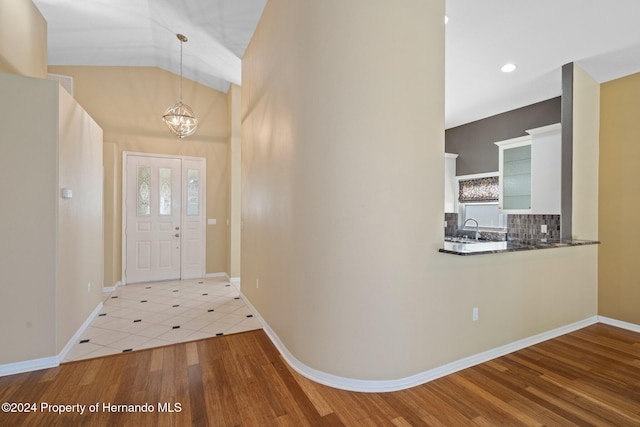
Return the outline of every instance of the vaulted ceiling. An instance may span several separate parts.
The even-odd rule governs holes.
[[[448,128],[561,95],[561,66],[574,61],[601,83],[640,71],[640,0],[446,0],[446,95],[445,116]],[[48,23],[49,65],[154,66],[179,74],[180,43],[175,33],[185,34],[190,40],[184,45],[184,76],[212,88],[225,92],[231,83],[241,84],[241,59],[268,0],[33,0]],[[515,63],[518,69],[511,73],[502,73],[499,68],[506,63]]]
[[[50,65],[117,66],[156,66],[177,74],[180,72],[180,42],[176,36],[178,32],[189,38],[183,47],[183,75],[187,78],[226,93],[230,83],[241,84],[241,60],[263,10],[266,0],[33,0],[47,21],[48,27],[48,61]]]

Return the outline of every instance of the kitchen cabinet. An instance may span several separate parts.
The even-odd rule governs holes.
[[[532,188],[532,196],[531,205],[533,214],[561,214],[561,124],[552,125],[538,128],[527,131],[531,136],[532,164],[532,180],[531,184]]]
[[[445,161],[444,198],[444,213],[456,213],[456,200],[458,192],[456,186],[457,185],[456,178],[456,160],[459,154],[445,153]]]
[[[523,137],[515,138],[504,141],[496,142],[499,148],[499,208],[503,211],[509,213],[527,213],[531,212],[531,139],[529,135]]]
[[[555,124],[526,131],[528,135],[494,143],[499,147],[499,205],[501,210],[506,213],[560,214],[561,162],[561,124]]]

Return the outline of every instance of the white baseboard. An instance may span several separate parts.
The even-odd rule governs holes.
[[[217,273],[207,273],[205,276],[205,278],[216,278],[221,277],[228,278],[228,274],[225,272],[219,272]]]
[[[58,355],[49,357],[30,360],[6,364],[0,365],[0,376],[10,375],[33,371],[43,369],[51,368],[59,366],[61,362],[65,357],[94,319],[103,308],[103,304],[101,301],[90,315],[76,332]]]
[[[80,339],[82,335],[103,308],[103,302],[101,301],[92,312],[76,332],[67,343],[60,353],[57,356],[60,362],[64,360],[69,352],[73,347]]]
[[[257,318],[262,324],[265,331],[285,360],[292,368],[302,375],[318,383],[340,389],[358,392],[386,392],[397,391],[417,386],[459,371],[488,361],[539,343],[577,330],[594,324],[598,322],[598,317],[596,316],[524,339],[487,351],[458,360],[427,371],[422,372],[408,377],[395,380],[382,381],[360,380],[337,376],[317,370],[306,365],[293,356],[275,333],[247,298],[241,293],[241,297]]]
[[[55,367],[59,366],[59,359],[56,355],[51,357],[49,357],[18,362],[0,365],[0,376],[12,375],[27,372]]]
[[[412,376],[395,380],[381,381],[360,380],[337,376],[314,369],[306,365],[293,356],[244,294],[240,293],[240,296],[263,326],[264,330],[290,366],[300,374],[316,382],[335,388],[359,392],[387,392],[401,390],[420,385],[436,379],[539,343],[577,330],[599,322],[640,333],[640,325],[620,321],[602,316],[595,316],[527,338],[484,352],[464,358]],[[0,376],[11,375],[48,368],[57,367],[103,307],[102,301],[78,330],[59,354],[55,356],[0,365]]]
[[[102,288],[102,292],[105,293],[110,293],[115,291],[118,287],[122,286],[122,282],[120,281],[119,281],[113,286],[105,287]]]
[[[461,359],[408,377],[395,380],[381,381],[360,380],[336,376],[310,368],[295,358],[285,347],[274,332],[267,326],[265,330],[288,363],[300,374],[316,382],[336,388],[358,392],[388,392],[401,390],[417,386],[513,352],[591,325],[597,323],[597,317],[594,316],[585,320],[530,337],[484,352]]]
[[[598,316],[599,322],[612,326],[613,326],[628,330],[635,332],[640,333],[640,325],[635,324],[617,320],[602,316]]]
[[[238,284],[239,289],[240,277],[230,277],[228,273],[224,272],[220,272],[222,273],[210,273],[206,274],[205,278],[214,278],[223,277],[227,279],[230,283],[234,284]]]

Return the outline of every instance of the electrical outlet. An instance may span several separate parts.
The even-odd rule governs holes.
[[[473,321],[477,321],[479,317],[479,311],[478,307],[474,307],[472,311],[472,319]]]

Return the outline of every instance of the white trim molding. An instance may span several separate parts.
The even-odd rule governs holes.
[[[216,278],[220,277],[228,279],[228,274],[225,272],[219,272],[217,273],[209,273],[205,274],[205,278]]]
[[[122,282],[120,281],[118,281],[115,285],[107,287],[103,287],[102,290],[103,293],[110,293],[116,291],[118,287],[122,286]]]
[[[80,339],[83,334],[100,312],[103,308],[103,302],[101,301],[92,312],[76,332],[67,343],[60,353],[57,356],[60,362],[62,362],[73,347]]]
[[[205,275],[205,278],[213,278],[222,277],[229,281],[231,283],[240,283],[240,277],[230,277],[228,273],[224,272],[219,272],[221,273],[209,273]]]
[[[55,356],[48,357],[18,362],[0,365],[0,376],[10,375],[50,368],[58,367],[72,348],[102,309],[104,304],[101,301],[68,342],[59,354]]]
[[[612,326],[618,327],[624,329],[639,333],[640,333],[640,326],[632,323],[621,321],[602,316],[598,317],[599,322]]]
[[[57,367],[60,364],[58,355],[44,358],[30,360],[0,365],[0,376],[12,375],[22,373],[38,370]]]
[[[265,331],[273,343],[280,352],[287,363],[296,371],[307,378],[318,383],[338,389],[357,392],[389,392],[402,390],[417,386],[459,371],[491,360],[542,342],[586,327],[598,323],[598,316],[593,316],[583,320],[545,332],[490,350],[455,361],[430,370],[400,379],[383,381],[361,380],[342,377],[326,373],[307,366],[291,354],[275,332],[269,326],[245,295],[240,293],[243,300],[262,324]]]

